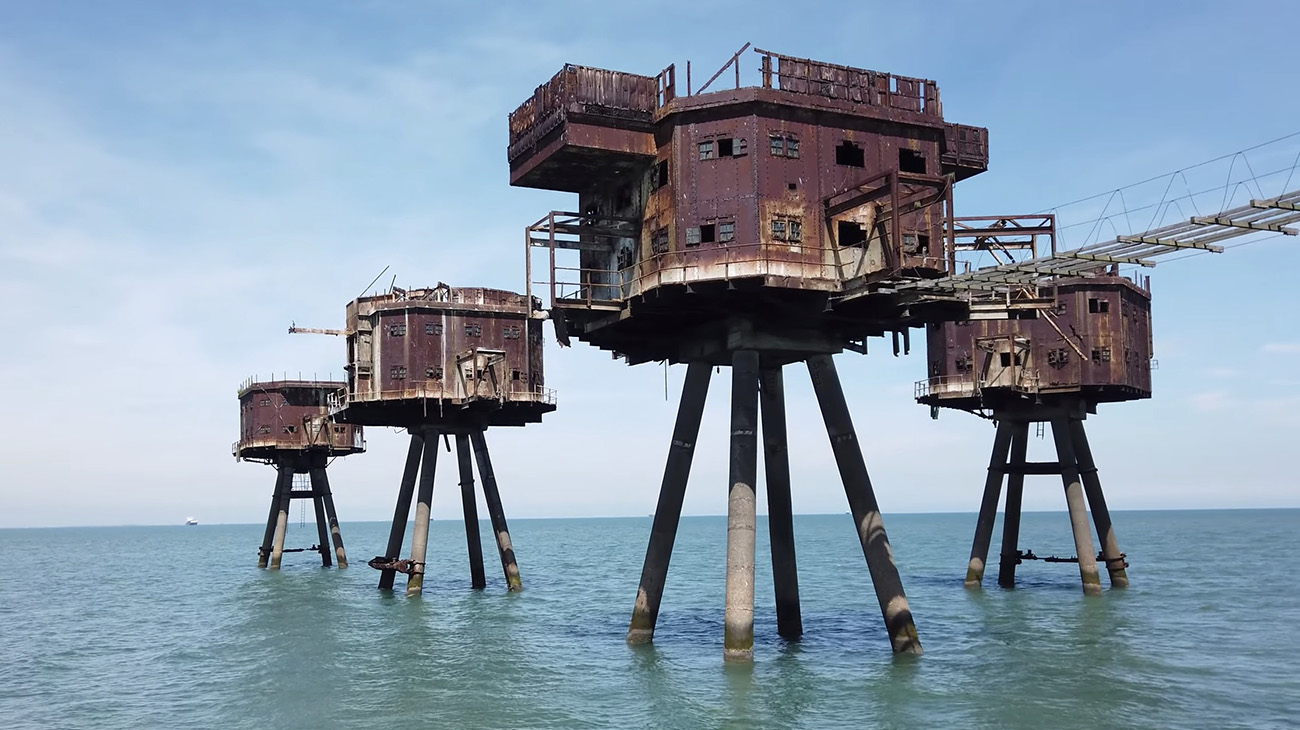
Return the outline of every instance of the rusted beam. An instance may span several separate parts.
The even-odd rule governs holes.
[[[1079,469],[1092,518],[1101,542],[1101,554],[1108,570],[1110,585],[1114,588],[1126,588],[1129,584],[1124,557],[1120,551],[1109,511],[1103,493],[1096,465],[1089,445],[1083,420],[1070,420],[1070,429]]]
[[[738,62],[738,58],[751,46],[751,42],[746,42],[744,46],[738,51],[713,75],[695,93],[699,94],[704,92],[714,80],[715,80],[729,67]],[[740,72],[737,64],[737,74]]]
[[[410,512],[411,501],[415,488],[421,457],[426,444],[421,431],[413,430],[398,495],[385,556],[391,560],[397,559],[401,551],[406,525]],[[378,587],[382,590],[392,590],[395,578],[395,571],[391,569],[382,569]]]
[[[423,432],[424,446],[419,477],[410,558],[413,569],[408,575],[406,593],[407,597],[421,595],[425,570],[433,491],[438,451],[438,430],[429,427]]]
[[[1029,422],[1015,422],[1010,451],[1008,480],[1004,511],[998,580],[999,587],[1014,588],[1016,566],[1019,561],[1018,552],[1018,537],[1021,518],[1024,476],[1016,467],[1023,465],[1026,459]]]
[[[330,552],[329,530],[322,497],[313,487],[313,494],[312,498],[318,535],[317,549],[320,555],[323,567],[331,567],[332,563]]]
[[[753,652],[754,568],[756,525],[757,426],[759,354],[752,350],[740,350],[732,356],[732,378],[730,460],[727,531],[727,558],[724,627],[724,659],[731,661],[751,661]]]
[[[964,584],[966,588],[977,588],[981,587],[994,526],[999,498],[1007,469],[1008,454],[1015,426],[1011,422],[1000,421],[997,426],[975,533]]]
[[[280,469],[287,475],[284,479],[283,488],[280,492],[273,539],[271,548],[269,569],[279,570],[281,566],[289,512],[291,502],[292,482],[294,474],[293,465],[283,462]]]
[[[259,549],[258,568],[266,568],[270,558],[279,510],[283,492],[291,488],[292,470],[287,467],[283,468],[277,463],[276,468],[277,476],[264,534],[264,539]]]
[[[328,479],[326,468],[313,469],[311,476],[313,484],[313,489],[321,494],[328,522],[337,567],[341,569],[348,567],[347,558]]]
[[[828,433],[854,521],[894,652],[919,653],[922,649],[884,527],[880,512],[834,364],[830,355],[816,355],[806,362]]]
[[[1061,472],[1076,550],[1083,591],[1086,595],[1101,594],[1101,585],[1091,535],[1080,475],[1072,440],[1068,418],[1061,417],[1051,420],[1051,427],[1061,467]]]
[[[485,573],[474,486],[469,438],[467,434],[457,433],[456,442],[461,494],[471,578],[471,588],[482,589],[486,587]]]
[[[797,638],[803,634],[799,595],[792,508],[791,487],[786,418],[782,367],[763,368],[761,374],[760,397],[770,544],[776,606],[778,634],[787,639]]]
[[[482,430],[475,430],[470,433],[471,441],[485,495],[486,501],[508,591],[522,591],[522,582],[498,489],[489,453]]]
[[[709,363],[697,362],[688,366],[649,540],[638,591],[626,640],[630,644],[650,643],[653,638],[665,580],[675,539],[710,379],[713,369]]]

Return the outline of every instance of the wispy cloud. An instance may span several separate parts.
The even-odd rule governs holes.
[[[1300,353],[1300,343],[1294,342],[1281,342],[1279,343],[1267,343],[1260,348],[1262,352],[1274,354],[1289,354]]]

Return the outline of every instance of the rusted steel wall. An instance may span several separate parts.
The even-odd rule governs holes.
[[[989,355],[978,346],[981,339],[1013,336],[1028,340],[1026,352],[1017,356],[1027,375],[1019,380],[1023,388],[1041,393],[1082,393],[1095,402],[1118,401],[1150,397],[1152,348],[1149,292],[1122,277],[1106,276],[1088,280],[1070,279],[1057,287],[1056,309],[1043,311],[1036,319],[972,321],[929,326],[927,344],[930,378],[943,378],[944,387],[933,390],[939,399],[945,390],[954,398],[968,397],[977,384],[986,388],[999,376],[1000,363],[992,362],[992,373],[985,370]],[[1011,384],[1005,376],[993,386]]]
[[[348,306],[347,338],[348,342],[349,401],[396,401],[416,399],[462,403],[477,399],[535,402],[544,390],[542,362],[542,331],[539,321],[530,320],[523,295],[494,289],[441,287],[360,298]]]
[[[251,451],[276,450],[285,451],[323,449],[345,453],[363,450],[362,427],[335,423],[328,418],[328,399],[346,386],[344,382],[290,381],[269,381],[249,384],[239,391],[240,411],[240,439],[235,445],[236,455]]]

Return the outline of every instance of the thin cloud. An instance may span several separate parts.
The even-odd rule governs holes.
[[[1300,353],[1300,343],[1267,343],[1261,347],[1261,351],[1265,353],[1276,354],[1289,354]]]

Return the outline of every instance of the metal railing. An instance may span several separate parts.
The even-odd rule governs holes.
[[[997,382],[993,384],[983,383],[975,379],[974,375],[953,375],[935,376],[914,382],[914,398],[918,400],[929,397],[948,398],[957,398],[978,397],[984,390],[1005,389],[1028,394],[1038,393],[1041,388],[1041,378],[1036,370],[1021,368],[1014,378],[1006,382]]]
[[[505,402],[541,403],[548,405],[556,405],[556,390],[540,386],[525,387],[514,385],[514,381],[507,381],[512,384],[504,390],[502,396],[470,394],[462,396],[453,395],[446,388],[423,385],[400,389],[392,389],[351,393],[345,388],[330,394],[327,401],[330,414],[334,415],[344,410],[352,403],[370,403],[382,401],[411,400],[430,400],[443,401],[453,404],[460,404],[476,401],[495,400]]]

